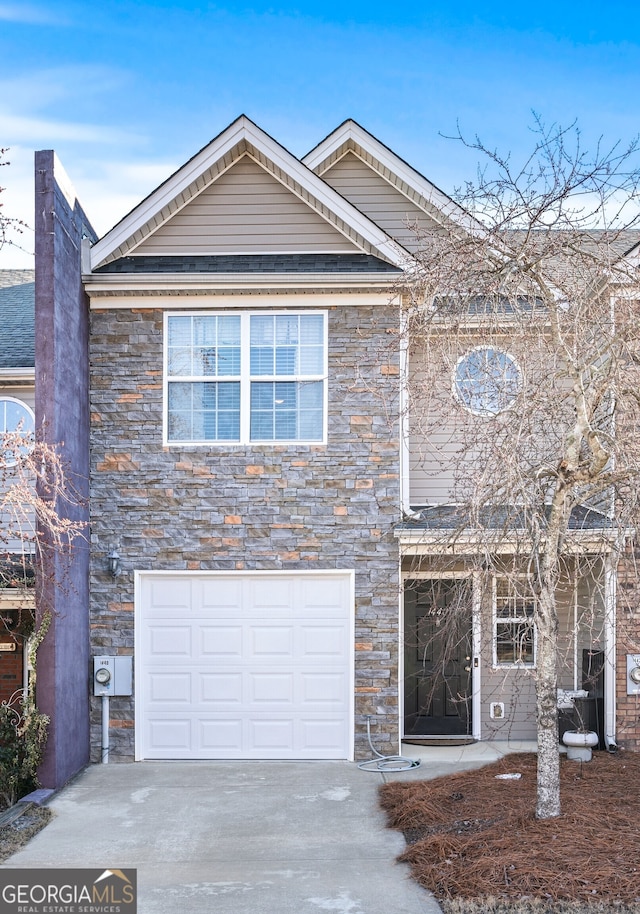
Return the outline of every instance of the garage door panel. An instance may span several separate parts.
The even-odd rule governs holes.
[[[301,687],[300,691],[303,704],[313,704],[315,708],[320,705],[334,705],[338,708],[344,706],[347,696],[347,680],[345,675],[341,673],[301,673]]]
[[[297,573],[269,575],[177,573],[171,587],[157,585],[165,576],[140,573],[140,595],[136,597],[137,656],[136,663],[136,719],[142,721],[137,753],[142,758],[312,759],[349,757],[353,699],[352,690],[353,649],[351,580],[348,572],[330,576]],[[172,610],[166,595],[171,591],[183,601]],[[184,593],[190,593],[190,607],[184,607]]]
[[[322,616],[334,614],[341,618],[343,617],[343,607],[350,598],[350,585],[348,579],[335,577],[324,579],[320,588],[317,581],[310,579],[299,581],[299,607],[303,615],[309,616],[318,615],[320,610]]]
[[[204,657],[213,658],[242,657],[243,641],[243,627],[239,625],[227,625],[223,623],[217,626],[203,624],[199,630],[200,655]]]
[[[156,752],[177,751],[184,752],[188,750],[192,743],[190,718],[180,718],[165,716],[159,719],[152,717],[146,722],[149,736],[149,743]]]
[[[259,672],[249,674],[250,688],[248,698],[250,703],[260,705],[267,703],[274,703],[292,705],[294,701],[294,678],[292,673]]]
[[[178,579],[164,578],[149,578],[148,587],[148,595],[149,603],[157,610],[167,609],[175,614],[176,610],[189,611],[193,601],[192,588],[192,580],[186,577],[182,577]]]
[[[212,578],[200,577],[197,581],[196,607],[204,610],[207,617],[213,612],[238,615],[243,605],[243,580],[241,576],[229,576]]]
[[[293,657],[294,637],[294,631],[291,625],[286,626],[276,625],[267,626],[255,624],[247,628],[250,635],[249,643],[251,656],[262,659],[266,656],[277,656],[279,660]]]
[[[317,657],[325,659],[329,657],[339,660],[346,661],[346,657],[348,645],[348,633],[346,625],[330,624],[304,624],[299,627],[298,634],[300,640],[299,655],[306,660],[312,660]]]
[[[257,751],[263,750],[289,752],[293,745],[294,723],[291,719],[269,718],[249,719],[249,740]]]
[[[197,751],[202,754],[212,750],[230,752],[230,757],[239,757],[237,752],[241,751],[243,743],[243,720],[239,717],[228,719],[198,719],[200,741]]]
[[[161,672],[157,673],[150,672],[149,677],[149,702],[151,709],[158,704],[162,706],[183,702],[190,705],[192,701],[192,693],[191,686],[192,678],[190,672],[176,673]]]
[[[273,578],[269,582],[265,587],[265,579],[251,578],[245,578],[245,590],[244,608],[248,606],[260,613],[266,612],[270,613],[279,612],[288,615],[292,613],[295,600],[295,581],[289,577]]]
[[[203,705],[212,705],[220,706],[228,704],[238,705],[243,703],[243,676],[241,672],[206,672],[198,675],[199,687],[199,693]]]
[[[314,754],[319,750],[330,751],[340,737],[342,721],[326,717],[322,718],[305,720],[300,723],[301,737],[301,747],[304,752]]]
[[[149,627],[149,652],[152,657],[164,656],[165,658],[182,656],[189,658],[192,654],[192,646],[191,639],[192,629],[190,624],[185,624],[180,626],[155,624]]]

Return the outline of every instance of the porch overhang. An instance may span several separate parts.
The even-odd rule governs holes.
[[[534,541],[527,526],[521,523],[523,512],[519,507],[488,507],[480,514],[477,525],[470,524],[463,508],[457,505],[434,505],[415,509],[396,526],[394,534],[404,555],[467,556],[482,554],[514,555],[531,552],[534,548]],[[568,555],[609,554],[619,547],[622,532],[606,514],[578,505],[572,512],[568,529],[563,542],[563,552]]]

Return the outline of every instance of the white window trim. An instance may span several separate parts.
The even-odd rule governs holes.
[[[23,445],[25,454],[33,449],[33,442],[35,438],[35,415],[34,411],[29,405],[19,398],[9,395],[2,394],[0,397],[0,402],[11,402],[16,403],[23,408],[33,421],[34,429],[27,432],[21,431],[18,433],[26,436],[32,436],[31,443]],[[4,462],[5,468],[10,468],[15,467],[18,463],[18,458],[5,458]],[[12,430],[0,429],[0,434],[17,434],[17,429]],[[21,452],[23,448],[21,444],[20,448]]]
[[[493,669],[500,670],[535,670],[537,666],[537,629],[534,619],[531,619],[533,630],[533,663],[519,662],[502,662],[498,660],[497,653],[497,626],[499,622],[511,622],[516,623],[528,620],[529,617],[498,615],[497,608],[497,588],[498,578],[505,580],[503,576],[494,575],[492,578],[492,661]]]
[[[499,415],[512,409],[522,390],[524,385],[522,368],[518,360],[507,350],[492,344],[480,344],[469,349],[458,358],[453,371],[451,384],[453,397],[457,404],[470,414],[481,418],[492,419]],[[504,355],[516,369],[518,380],[518,390],[509,403],[497,410],[492,410],[485,408],[475,408],[466,403],[458,388],[457,377],[459,366],[475,352],[490,351]]]
[[[220,448],[299,446],[326,446],[328,422],[328,312],[324,310],[309,310],[305,308],[271,309],[232,311],[211,309],[186,311],[165,311],[163,321],[163,446],[170,448],[197,447]],[[305,315],[319,315],[323,317],[323,362],[322,373],[318,375],[282,376],[282,380],[293,382],[306,381],[323,382],[323,421],[322,438],[313,440],[301,439],[250,439],[250,406],[251,382],[261,380],[261,376],[252,377],[250,373],[250,318],[255,316]],[[213,381],[232,381],[240,383],[240,437],[238,441],[228,440],[192,440],[176,441],[168,439],[168,389],[169,385],[168,362],[168,322],[171,317],[200,316],[227,316],[232,313],[241,317],[241,367],[239,376],[183,376],[171,379],[188,382]],[[275,376],[264,377],[268,380],[273,380]]]

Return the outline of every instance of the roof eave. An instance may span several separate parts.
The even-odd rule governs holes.
[[[14,381],[35,381],[35,367],[25,366],[27,367],[14,367],[0,368],[0,379],[3,381],[13,380]]]
[[[401,274],[396,272],[384,275],[379,272],[363,273],[332,272],[303,274],[279,273],[176,273],[98,274],[92,273],[83,275],[84,287],[90,296],[102,294],[136,294],[143,291],[168,292],[205,290],[210,291],[285,289],[308,289],[341,288],[386,290],[393,294]]]

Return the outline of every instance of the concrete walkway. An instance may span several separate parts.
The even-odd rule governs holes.
[[[480,744],[477,748],[424,750],[406,745],[403,754],[424,759],[420,768],[400,773],[365,772],[349,762],[146,762],[91,766],[49,802],[56,817],[26,847],[4,862],[3,867],[88,867],[137,869],[139,914],[317,914],[441,914],[435,899],[411,880],[408,868],[395,862],[405,843],[400,833],[387,829],[377,798],[378,787],[386,780],[428,778],[492,761]]]

